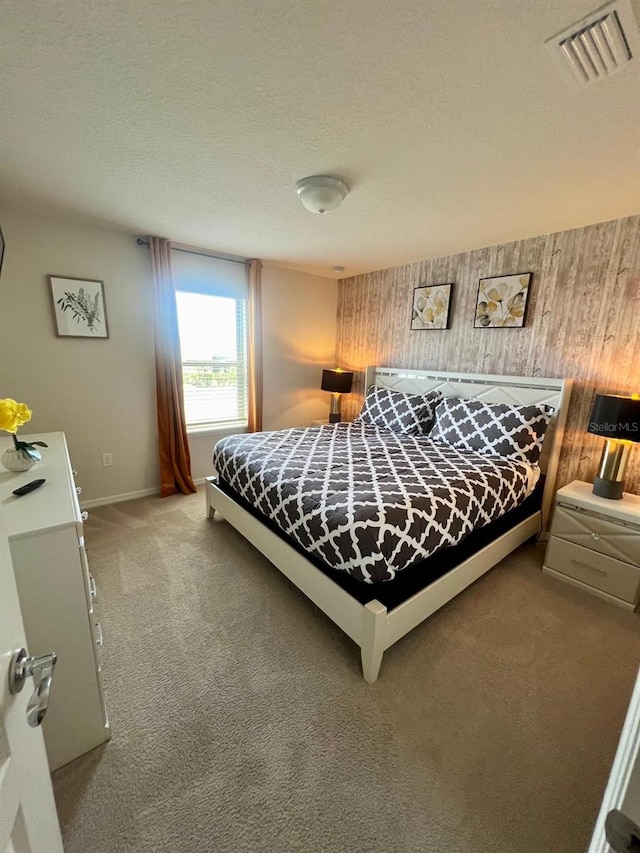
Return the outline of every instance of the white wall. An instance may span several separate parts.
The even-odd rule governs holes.
[[[285,269],[265,266],[262,275],[263,287],[264,429],[271,430],[295,426],[308,426],[313,419],[328,418],[330,395],[320,390],[322,369],[335,366],[336,317],[337,311],[337,282],[326,278]]]
[[[135,236],[97,227],[6,210],[0,216],[6,247],[0,282],[0,398],[9,396],[26,403],[35,411],[32,421],[20,433],[64,430],[85,500],[96,501],[115,496],[153,490],[158,487],[154,352],[150,262],[146,248],[136,246]],[[326,417],[330,400],[319,388],[322,367],[334,366],[337,284],[334,280],[266,266],[263,271],[264,405],[264,429],[310,424],[313,419]],[[110,339],[58,338],[55,334],[47,274],[103,280],[110,333]],[[197,479],[210,474],[214,435],[190,436],[193,476]],[[113,452],[113,468],[101,468],[101,453]]]
[[[265,265],[262,272],[264,400],[263,429],[268,430],[310,425],[313,420],[327,417],[330,403],[329,394],[320,390],[322,368],[334,366],[337,304],[337,282],[331,279]],[[216,441],[228,433],[220,432],[189,435],[193,476],[197,479],[213,474],[212,449]]]
[[[66,433],[78,483],[83,486],[83,498],[92,499],[144,490],[157,487],[157,433],[155,417],[155,378],[149,254],[129,235],[62,221],[36,217],[15,212],[4,212],[1,221],[6,246],[0,281],[0,397],[12,397],[32,407],[33,419],[20,433],[62,430]],[[103,280],[110,339],[64,338],[56,337],[47,274]],[[113,468],[101,468],[101,453],[113,452]]]

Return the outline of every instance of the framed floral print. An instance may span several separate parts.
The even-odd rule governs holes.
[[[413,290],[413,300],[411,324],[411,330],[448,329],[453,283],[434,285],[420,285]]]
[[[99,281],[49,275],[49,279],[56,330],[58,337],[66,336],[96,338],[109,338],[103,282]]]
[[[523,327],[525,323],[531,277],[532,273],[524,273],[480,279],[479,283],[474,323],[474,328],[512,328]]]

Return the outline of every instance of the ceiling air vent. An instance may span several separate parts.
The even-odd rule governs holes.
[[[632,9],[629,0],[617,0],[602,7],[545,43],[548,49],[562,65],[566,73],[575,82],[582,85],[610,76],[625,68],[630,61],[640,55],[640,38]]]

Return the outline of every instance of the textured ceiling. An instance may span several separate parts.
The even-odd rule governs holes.
[[[592,11],[598,0],[394,0],[263,0],[136,0],[3,0],[0,13],[2,69],[2,193],[8,205],[71,216],[268,261],[329,276],[333,265],[344,265],[346,275],[628,215],[640,210],[640,58],[618,75],[583,88],[568,86],[543,46],[545,40]],[[321,217],[305,211],[293,191],[296,179],[315,173],[333,173],[349,183],[351,192],[338,211]]]

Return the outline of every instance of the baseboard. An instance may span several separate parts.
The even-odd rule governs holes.
[[[88,500],[80,500],[82,510],[126,501],[148,496],[159,495],[159,486],[146,489]],[[205,477],[193,479],[196,486],[203,485],[206,481]]]
[[[81,509],[87,509],[99,506],[122,502],[148,496],[159,495],[159,486],[146,489],[88,500],[80,500]]]

